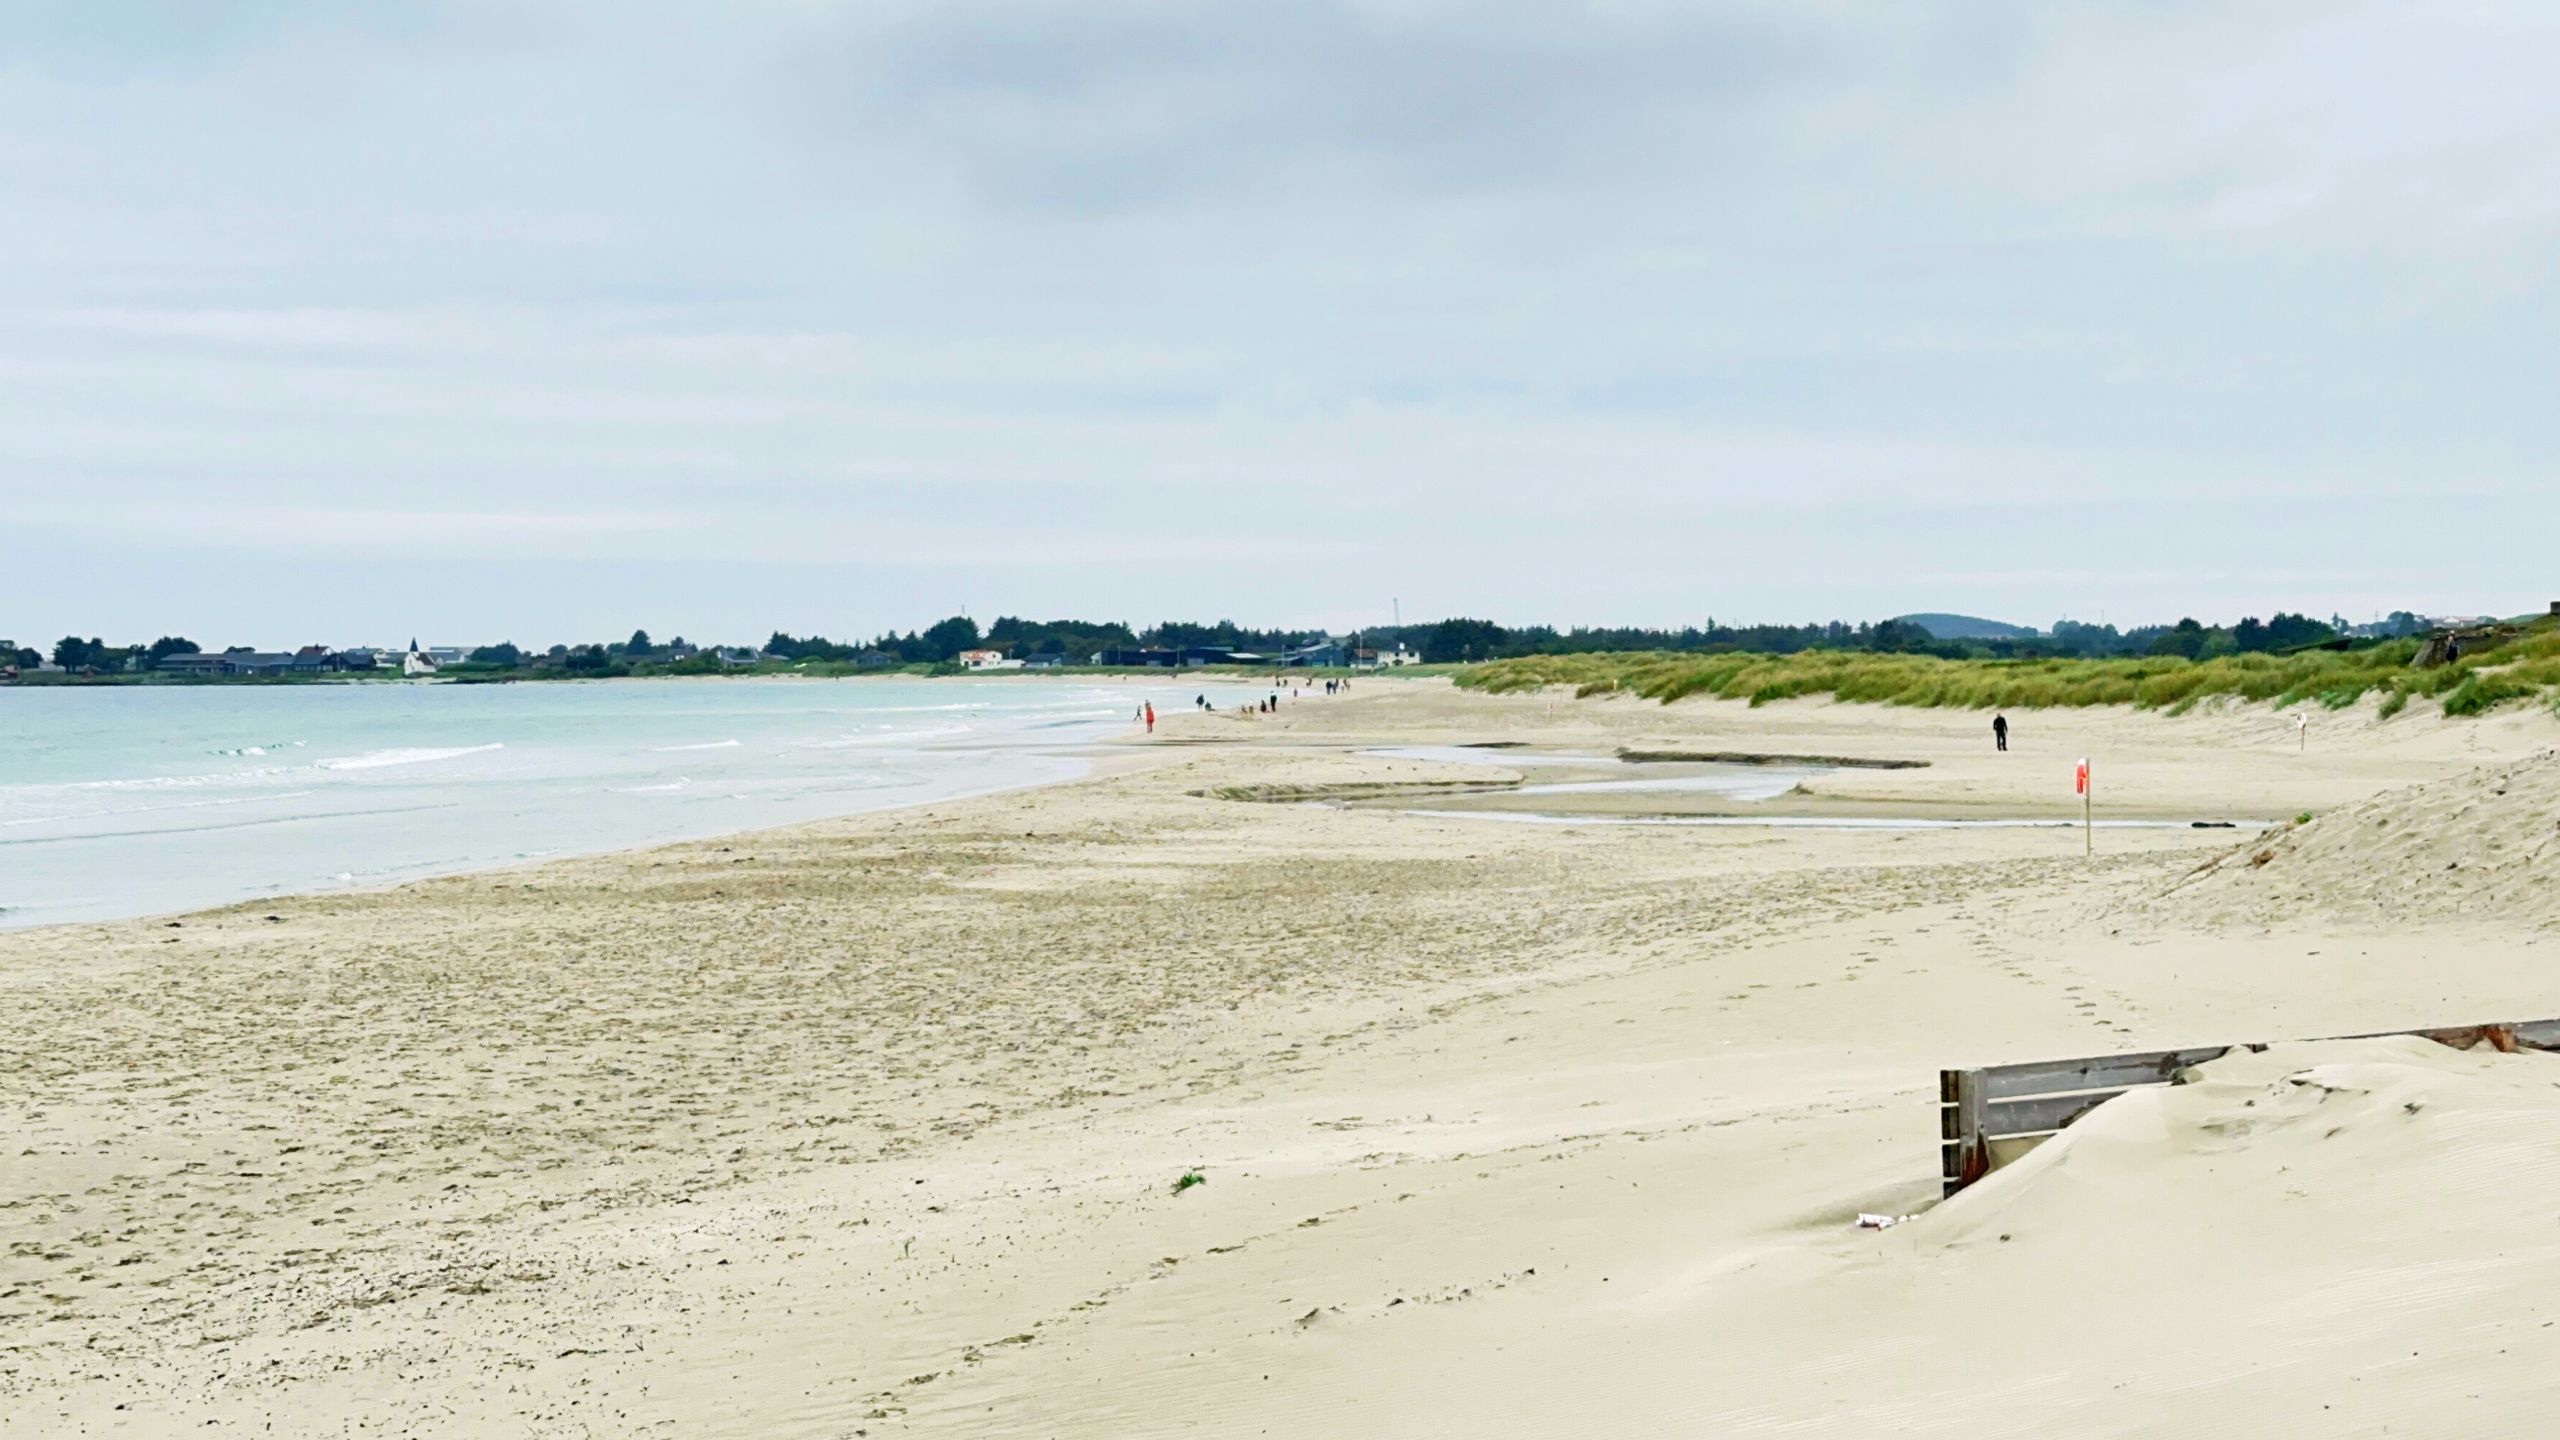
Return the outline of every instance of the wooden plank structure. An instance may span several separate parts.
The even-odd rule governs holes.
[[[2172,1083],[2181,1071],[2238,1050],[2263,1051],[2273,1042],[2243,1043],[1940,1071],[1943,1194],[1950,1196],[2020,1156],[2109,1099],[2132,1088]],[[2326,1039],[2363,1039],[2412,1034],[2459,1050],[2485,1044],[2506,1054],[2522,1049],[2560,1052],[2560,1019],[2382,1032]]]

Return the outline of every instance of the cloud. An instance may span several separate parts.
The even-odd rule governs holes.
[[[280,2],[236,8],[117,4],[0,13],[0,509],[76,554],[113,544],[132,562],[113,588],[67,558],[0,572],[0,630],[135,627],[399,593],[399,629],[485,544],[518,638],[628,603],[694,607],[646,623],[706,633],[917,623],[929,594],[1036,612],[1363,620],[1379,602],[1567,621],[2107,608],[2120,618],[2408,592],[2405,603],[2479,609],[2535,605],[2560,421],[2541,396],[2559,314],[2546,272],[2560,187],[2541,160],[2560,142],[2560,21],[2528,5],[1843,4],[1331,0],[1303,5],[765,0],[363,6]],[[367,567],[337,567],[327,536],[392,523],[413,542]],[[193,546],[262,562],[194,570]]]
[[[992,203],[1080,211],[1147,211],[1198,200],[1393,194],[1400,198],[1576,189],[1712,151],[1716,125],[1808,63],[1823,36],[1776,6],[1670,7],[1356,3],[1167,5],[1109,0],[1099,4],[964,4],[870,9],[833,27],[794,64],[801,110],[821,136],[883,137],[952,172]]]

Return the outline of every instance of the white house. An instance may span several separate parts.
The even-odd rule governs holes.
[[[1002,670],[1023,668],[1023,662],[1008,659],[1002,651],[990,649],[975,649],[959,652],[958,661],[969,670]]]
[[[1356,669],[1398,668],[1421,663],[1419,652],[1408,650],[1400,641],[1393,651],[1379,651],[1371,649],[1358,649],[1351,652],[1351,666]]]

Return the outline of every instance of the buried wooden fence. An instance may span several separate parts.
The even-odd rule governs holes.
[[[2171,1083],[2179,1072],[2238,1050],[2262,1051],[2275,1041],[2246,1043],[1940,1071],[1943,1194],[1950,1196],[2030,1150],[2109,1099],[2132,1088]],[[2413,1034],[2461,1050],[2485,1043],[2504,1053],[2524,1049],[2560,1052],[2560,1018],[2526,1022],[2384,1032],[2328,1039],[2364,1039]]]

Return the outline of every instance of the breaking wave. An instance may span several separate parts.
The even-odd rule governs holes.
[[[482,745],[444,748],[402,747],[319,761],[318,768],[335,771],[365,770],[434,762],[503,749],[503,742],[492,742]]]

